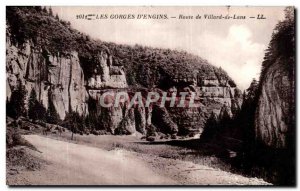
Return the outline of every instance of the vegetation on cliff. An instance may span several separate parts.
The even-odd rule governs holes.
[[[296,76],[295,72],[296,68],[295,47],[295,12],[294,7],[287,7],[285,10],[285,19],[276,25],[263,62],[258,91],[257,106],[255,116],[255,136],[257,143],[260,148],[265,148],[259,150],[264,153],[265,158],[269,157],[267,160],[260,156],[258,161],[268,165],[272,171],[273,178],[277,184],[284,185],[295,185],[296,179],[296,118],[296,102],[295,86]]]
[[[273,32],[271,40],[265,54],[264,60],[262,64],[262,68],[261,72],[260,81],[262,81],[262,79],[266,78],[266,73],[269,67],[280,57],[287,60],[284,63],[285,67],[290,68],[290,69],[294,68],[295,60],[295,30],[294,9],[293,7],[289,7],[285,9],[285,20],[282,21],[277,24]]]
[[[58,15],[54,16],[51,8],[35,6],[36,7],[7,7],[7,32],[11,42],[17,46],[22,46],[25,42],[30,41],[34,48],[48,52],[54,55],[68,54],[73,51],[77,51],[79,56],[81,66],[87,79],[91,76],[97,63],[97,58],[100,51],[106,51],[113,59],[113,65],[124,65],[129,85],[135,86],[167,88],[172,85],[174,79],[194,79],[200,76],[207,79],[228,80],[231,87],[236,86],[224,70],[210,65],[206,60],[183,51],[146,47],[138,45],[133,46],[123,45],[95,40],[84,34],[72,28],[70,23],[60,19]],[[288,95],[291,116],[288,121],[289,129],[289,149],[277,150],[258,143],[255,139],[255,123],[259,97],[262,92],[263,82],[269,76],[270,68],[275,63],[280,64],[280,68],[286,68],[289,74],[290,87],[295,87],[295,40],[295,32],[294,9],[286,8],[286,20],[280,22],[275,28],[262,65],[260,81],[253,80],[249,88],[244,92],[242,106],[236,108],[235,112],[230,113],[224,104],[218,117],[214,112],[207,121],[201,139],[205,143],[219,144],[224,150],[237,152],[231,162],[247,174],[262,177],[276,184],[285,185],[291,185],[295,183],[294,165],[295,161],[295,101],[294,88],[280,90]],[[60,121],[53,102],[50,98],[47,110],[38,102],[34,91],[30,93],[28,114],[25,107],[25,98],[26,92],[20,80],[17,88],[13,89],[11,98],[7,103],[7,115],[17,119],[21,116],[28,117],[33,120],[38,119],[51,123],[59,124],[67,128],[74,133],[87,133],[100,134],[99,129],[105,129],[105,119],[99,118],[97,111],[97,105],[90,99],[88,104],[90,109],[89,115],[84,117],[75,112],[68,113],[64,121]],[[153,118],[158,122],[154,123],[147,133],[153,135],[156,130],[154,125],[161,128],[160,132],[165,130],[161,127],[168,127],[177,133],[177,127],[164,112],[154,108]],[[129,123],[126,118],[121,124]],[[118,134],[124,134],[120,128]],[[51,91],[48,96],[51,97]]]
[[[133,46],[123,45],[91,39],[88,35],[82,33],[77,30],[72,28],[70,22],[64,21],[53,15],[52,9],[44,8],[37,6],[32,7],[7,7],[7,17],[8,31],[11,35],[11,42],[20,46],[26,41],[30,41],[34,44],[35,48],[42,48],[50,52],[54,55],[59,54],[66,54],[72,51],[77,51],[80,59],[81,64],[85,74],[85,78],[89,78],[94,71],[98,53],[102,50],[106,50],[109,54],[113,56],[113,65],[123,65],[126,70],[128,85],[150,87],[154,85],[158,85],[158,81],[162,75],[171,78],[196,78],[197,72],[204,76],[211,77],[212,73],[217,79],[223,79],[228,80],[233,87],[236,85],[223,69],[214,67],[205,60],[197,56],[188,53],[184,51],[147,47],[138,45]]]
[[[295,113],[296,109],[295,98],[295,85],[296,77],[295,72],[296,68],[295,47],[295,13],[293,7],[289,7],[285,9],[285,19],[277,24],[272,35],[272,38],[266,51],[262,67],[258,92],[258,96],[262,96],[263,86],[266,86],[267,80],[272,74],[272,81],[279,97],[279,99],[283,105],[282,112],[285,113],[287,112],[291,115],[287,116],[284,116],[284,122],[287,126],[288,131],[286,141],[285,139],[287,145],[282,147],[289,147],[295,145]],[[265,91],[273,91],[268,94],[274,94],[273,90],[269,89],[265,87]],[[255,115],[263,115],[259,109]],[[274,70],[278,71],[279,74],[274,75]],[[273,143],[274,148],[276,143]],[[278,67],[275,70],[274,67]],[[278,78],[282,76],[282,79]],[[269,99],[273,99],[272,97]],[[281,144],[285,145],[285,143]]]

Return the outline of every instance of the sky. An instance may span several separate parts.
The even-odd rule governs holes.
[[[273,29],[278,22],[284,18],[284,7],[179,7],[155,7],[151,6],[131,7],[75,7],[52,7],[54,13],[58,14],[60,18],[71,22],[71,26],[76,29],[89,35],[95,39],[123,44],[133,45],[137,44],[154,47],[182,50],[192,53],[206,59],[213,65],[223,68],[242,90],[248,88],[253,78],[259,79],[260,70],[265,51],[271,38]],[[141,14],[167,14],[169,19],[114,19],[82,20],[75,17],[80,14],[98,14],[117,15],[132,14],[136,15]],[[204,14],[211,15],[237,15],[249,17],[252,16],[257,17],[258,14],[263,14],[266,19],[261,20],[255,19],[232,19],[228,20],[222,19],[203,19]],[[180,15],[189,16],[193,16],[194,19],[178,19]],[[198,14],[202,16],[202,19],[195,19]],[[169,18],[176,17],[176,19]]]

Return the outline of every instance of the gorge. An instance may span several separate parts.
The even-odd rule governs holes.
[[[197,183],[216,184],[216,179],[222,176],[222,184],[231,184],[239,182],[236,178],[227,182],[228,176],[217,173],[222,170],[242,175],[245,181],[250,177],[261,178],[265,180],[245,183],[261,185],[269,182],[276,185],[296,185],[296,156],[295,152],[296,134],[296,99],[295,16],[294,7],[286,7],[285,12],[285,19],[277,24],[273,31],[269,45],[265,52],[259,80],[253,78],[249,87],[242,93],[230,76],[220,67],[215,67],[199,56],[183,51],[137,45],[118,44],[95,39],[73,28],[69,21],[65,21],[54,15],[51,7],[42,6],[21,7],[6,7],[6,131],[7,155],[10,162],[8,176],[17,177],[14,161],[17,157],[23,169],[24,160],[30,168],[32,160],[26,160],[24,146],[37,152],[36,145],[43,151],[40,157],[50,158],[46,154],[48,147],[62,159],[55,162],[60,165],[66,163],[63,159],[77,155],[71,166],[67,160],[66,171],[62,170],[62,178],[56,177],[60,181],[71,168],[79,174],[84,170],[73,167],[80,163],[87,173],[91,166],[96,171],[107,163],[116,166],[111,158],[121,158],[123,152],[134,153],[130,158],[141,157],[142,161],[146,159],[163,173],[176,162],[183,160],[189,164],[184,168],[179,168],[175,171],[170,171],[171,176],[186,172],[183,178],[176,177],[179,181],[197,177]],[[139,19],[166,19],[165,15],[142,14]],[[216,21],[220,19],[231,19],[227,16],[206,14],[204,19],[210,19]],[[82,149],[80,153],[75,147],[74,154],[69,155],[69,144]],[[107,156],[111,156],[110,152],[116,152],[115,157],[108,157],[105,163],[99,165],[99,161]],[[116,19],[124,19],[132,16],[115,14]],[[85,149],[99,152],[95,160],[93,152],[86,152]],[[136,169],[135,165],[124,165],[131,168],[134,175]],[[233,19],[246,19],[242,16],[234,15]],[[120,160],[119,167],[123,168],[124,160]],[[119,170],[114,170],[114,176],[119,176]],[[83,19],[85,15],[79,14],[77,19]],[[187,15],[178,19],[191,19]],[[95,180],[104,178],[101,173]],[[195,164],[201,164],[203,169],[199,169]],[[90,176],[85,176],[85,181],[90,181]],[[15,157],[17,150],[22,155]],[[242,62],[245,58],[241,57],[237,60]],[[140,179],[144,180],[144,176],[133,178]],[[32,177],[34,181],[40,174]],[[109,167],[106,174],[113,170]],[[48,176],[44,174],[44,178],[48,180]],[[208,176],[209,181],[204,181]]]
[[[28,103],[30,92],[35,91],[38,101],[47,109],[50,101],[52,102],[60,120],[64,120],[68,113],[75,112],[84,117],[93,114],[100,123],[95,129],[103,129],[111,133],[132,134],[137,132],[145,134],[149,128],[154,128],[158,131],[163,131],[168,134],[179,134],[186,135],[192,132],[201,133],[208,117],[213,113],[219,114],[223,107],[232,116],[241,105],[241,93],[233,81],[224,71],[209,64],[206,60],[188,53],[147,47],[120,45],[92,40],[87,36],[72,28],[65,21],[61,21],[42,11],[34,8],[19,8],[8,11],[8,21],[6,43],[7,100],[9,101],[12,93],[20,83],[26,88],[26,103]],[[148,91],[175,93],[178,97],[180,92],[194,92],[197,100],[201,105],[197,108],[172,108],[166,107],[160,108],[154,104],[152,108],[127,108],[123,106],[116,108],[102,108],[97,103],[99,96],[108,91],[114,92],[123,91],[131,93],[139,91],[144,95]],[[51,35],[45,35],[44,30],[53,31]],[[15,29],[19,23],[22,28]],[[14,22],[10,22],[9,18],[14,18]],[[34,30],[34,35],[30,33]]]

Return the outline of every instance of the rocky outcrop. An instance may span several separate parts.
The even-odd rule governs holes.
[[[66,55],[52,55],[45,50],[41,49],[35,49],[29,42],[24,44],[22,48],[11,45],[9,41],[7,43],[7,97],[10,98],[11,92],[17,85],[17,81],[20,79],[25,86],[29,96],[30,91],[36,91],[38,100],[47,108],[49,103],[48,99],[51,99],[61,119],[63,119],[70,110],[77,112],[81,115],[88,115],[87,99],[99,100],[103,90],[113,88],[117,90],[128,87],[124,71],[122,66],[114,66],[112,62],[112,58],[107,52],[100,52],[98,59],[98,63],[92,77],[88,78],[87,87],[84,76],[79,61],[76,51]],[[185,81],[188,85],[191,80],[192,85],[170,88],[170,92],[175,91],[195,92],[198,98],[203,104],[198,108],[156,108],[152,117],[152,109],[142,107],[128,109],[125,105],[118,107],[104,108],[98,107],[102,124],[102,127],[114,134],[132,134],[136,131],[145,134],[148,128],[152,123],[153,117],[158,130],[167,133],[173,134],[179,131],[184,134],[196,130],[200,132],[204,125],[206,119],[211,111],[218,113],[224,104],[231,106],[235,93],[236,88],[222,85],[218,80],[213,80],[204,81],[201,87],[197,86],[195,79],[181,79],[173,80],[178,82]]]
[[[183,134],[193,131],[201,131],[211,112],[219,113],[223,105],[236,109],[240,106],[240,98],[235,84],[223,69],[212,66],[206,60],[183,51],[146,47],[138,45],[134,46],[123,45],[91,39],[86,35],[74,29],[65,21],[53,17],[53,15],[38,11],[35,7],[7,7],[7,62],[6,66],[7,76],[7,97],[9,101],[12,92],[20,81],[24,84],[29,95],[32,90],[36,92],[38,100],[47,108],[49,103],[53,104],[60,118],[64,119],[67,113],[73,111],[83,115],[87,115],[93,122],[92,128],[105,129],[115,134],[131,134],[136,131],[146,134],[148,129],[157,129],[172,134],[176,132]],[[143,88],[149,91],[153,88],[159,91],[170,92],[186,92],[196,94],[195,99],[201,104],[195,108],[184,107],[180,108],[167,106],[152,113],[152,108],[135,107],[129,108],[123,105],[113,108],[102,108],[97,101],[104,91],[137,91]]]
[[[99,103],[100,101],[100,96],[107,92],[111,93],[112,97],[106,99],[104,103],[114,103],[114,95],[120,90],[116,89],[96,90],[88,90],[88,92],[90,99],[94,100],[94,103],[97,103],[96,111],[92,111],[98,114],[98,118],[100,118],[102,122],[102,127],[113,134],[134,134],[136,131],[142,134],[145,134],[148,126],[150,126],[152,122],[151,108],[146,107],[142,107],[136,106],[130,107],[128,102],[118,104],[117,107],[113,105],[109,107],[101,107]]]
[[[82,115],[88,114],[88,110],[86,102],[88,97],[85,87],[84,76],[79,61],[77,52],[72,52],[68,54],[60,55],[61,54],[53,55],[48,53],[46,49],[38,48],[34,46],[31,42],[27,42],[21,46],[17,47],[10,42],[10,36],[8,36],[6,46],[7,47],[6,58],[7,86],[6,88],[8,101],[10,98],[11,93],[17,86],[17,82],[20,80],[25,87],[27,92],[27,99],[31,91],[35,91],[39,102],[41,102],[47,109],[50,98],[53,103],[55,108],[61,119],[64,119],[67,113],[71,111],[74,111]],[[47,96],[51,94],[51,98]]]
[[[158,131],[167,134],[177,134],[178,130],[178,127],[176,123],[174,123],[169,114],[168,110],[165,108],[154,105],[153,107],[152,116],[152,121]]]
[[[86,81],[76,52],[60,55],[61,54],[53,55],[44,49],[35,47],[29,42],[25,43],[22,47],[17,47],[11,44],[8,37],[7,44],[7,97],[10,98],[11,92],[17,85],[19,79],[25,86],[28,93],[27,98],[32,90],[36,92],[38,100],[47,108],[50,98],[53,103],[57,112],[62,120],[69,111],[74,111],[82,115],[86,115],[89,113],[87,101],[91,99],[95,101],[99,101],[99,97],[106,91],[116,92],[120,90],[125,91],[128,86],[124,70],[122,66],[118,65],[114,65],[113,58],[107,51],[100,52],[97,58],[94,71],[91,77]],[[156,108],[153,114],[151,108],[140,107],[128,108],[125,104],[118,107],[103,108],[98,105],[96,113],[102,122],[101,127],[114,134],[132,134],[137,131],[144,134],[151,125],[155,125],[157,130],[166,133],[175,134],[179,132],[182,134],[186,134],[191,131],[201,132],[209,113],[212,111],[219,113],[223,104],[231,106],[236,94],[236,88],[231,86],[227,83],[207,76],[202,79],[190,77],[186,79],[182,77],[178,78],[172,79],[174,86],[168,90],[170,94],[175,91],[191,92],[196,93],[196,99],[201,101],[201,106],[197,108],[178,108],[174,107]]]
[[[264,58],[260,80],[260,85],[259,89],[258,102],[255,119],[255,132],[257,141],[272,148],[286,150],[293,156],[295,152],[296,134],[296,89],[295,85],[296,79],[296,46],[295,11],[295,7],[287,7],[285,10],[285,19],[279,22],[276,26]]]
[[[96,60],[94,72],[93,72],[91,77],[88,79],[88,83],[87,85],[89,89],[94,89],[115,88],[124,88],[128,87],[125,74],[123,67],[118,65],[117,66],[113,65],[113,61],[112,63],[113,58],[112,57],[107,50],[103,50],[105,51],[101,51]]]
[[[218,78],[216,74],[212,72],[208,75],[203,75],[199,70],[194,72],[199,72],[196,78],[189,77],[185,79],[183,78],[175,78],[175,82],[173,87],[168,90],[170,92],[187,92],[195,94],[195,101],[197,101],[199,106],[195,108],[191,108],[187,107],[183,108],[171,107],[173,108],[167,108],[173,120],[178,126],[179,134],[186,135],[192,133],[196,133],[201,134],[205,125],[206,121],[209,117],[212,112],[219,116],[223,107],[226,107],[229,115],[231,117],[236,114],[239,110],[241,106],[242,102],[242,95],[240,90],[236,88],[235,84],[226,78]]]
[[[193,74],[181,74],[179,70],[175,75],[167,75],[168,72],[162,72],[159,70],[147,71],[147,79],[151,80],[155,76],[157,77],[154,86],[154,91],[160,92],[165,91],[170,95],[175,92],[177,93],[177,99],[179,99],[179,93],[182,92],[194,93],[196,101],[200,103],[197,108],[182,107],[157,107],[152,110],[152,107],[136,107],[130,108],[125,104],[114,107],[106,108],[100,106],[99,101],[100,96],[105,92],[109,91],[113,92],[124,91],[140,91],[130,89],[127,84],[126,73],[123,67],[111,53],[106,48],[99,52],[95,59],[88,76],[84,76],[83,67],[84,63],[80,63],[79,57],[77,52],[51,54],[47,49],[39,47],[28,41],[21,46],[13,45],[10,41],[10,37],[8,34],[7,41],[7,63],[6,67],[7,73],[7,98],[10,99],[11,93],[17,85],[20,80],[28,92],[27,99],[31,91],[35,91],[39,101],[47,108],[50,99],[53,104],[60,118],[64,119],[67,113],[73,111],[78,113],[83,116],[87,115],[92,111],[88,107],[89,100],[93,100],[96,105],[96,111],[93,111],[101,122],[98,129],[103,129],[114,134],[133,134],[137,131],[145,135],[149,129],[155,129],[166,134],[175,134],[186,135],[191,132],[196,133],[201,133],[211,112],[219,114],[224,105],[229,108],[239,108],[241,97],[239,91],[231,81],[226,77],[218,76],[212,69],[207,75],[203,75],[202,71],[195,70]],[[152,91],[150,88],[146,88],[145,92]],[[231,109],[229,112],[232,117]]]
[[[278,58],[275,62],[270,65],[266,72],[265,78],[261,82],[261,93],[259,97],[258,105],[256,113],[255,129],[257,141],[258,140],[269,146],[276,148],[286,148],[288,139],[290,135],[294,130],[292,125],[294,120],[295,120],[293,111],[292,111],[295,106],[294,98],[294,93],[295,87],[294,83],[295,79],[294,73],[295,69],[293,64],[289,65],[291,67],[286,67],[287,63],[282,59]]]

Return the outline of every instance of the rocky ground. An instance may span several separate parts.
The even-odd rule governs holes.
[[[149,142],[137,136],[123,136],[103,135],[99,136],[91,135],[75,135],[73,140],[71,140],[71,132],[66,131],[59,135],[56,133],[51,133],[46,136],[41,134],[37,129],[29,131],[23,131],[22,136],[37,149],[28,148],[27,146],[15,146],[7,149],[7,185],[65,185],[72,184],[106,185],[110,184],[117,185],[157,185],[157,184],[170,185],[270,185],[261,179],[246,177],[230,172],[230,167],[214,156],[196,155],[193,149],[181,147],[182,142],[191,140],[161,140],[153,142]]]

